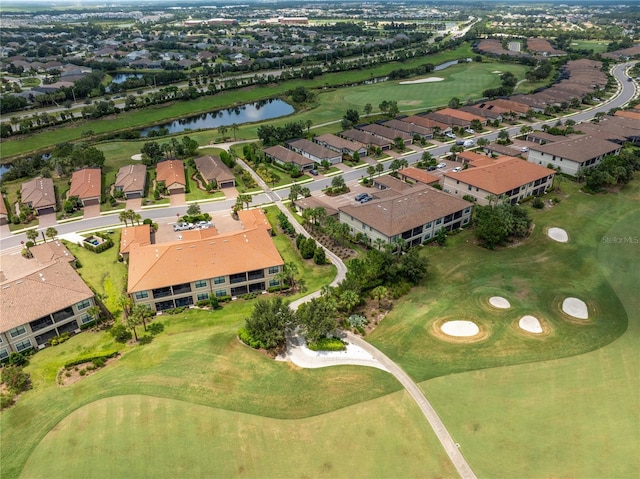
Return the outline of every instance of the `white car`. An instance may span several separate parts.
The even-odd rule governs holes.
[[[442,168],[446,167],[446,163],[442,162],[437,164],[437,168]]]
[[[475,131],[473,129],[467,128],[468,129],[463,130],[467,133],[471,134],[475,134]]]
[[[462,171],[463,168],[461,167],[456,167],[451,171],[454,172],[458,172]]]
[[[527,147],[521,147],[520,150],[522,152],[528,152],[529,150],[529,148]]]
[[[455,139],[456,137],[456,135],[450,132],[446,133],[445,136],[447,136],[449,138]]]

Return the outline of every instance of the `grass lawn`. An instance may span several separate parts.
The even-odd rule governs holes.
[[[572,40],[570,45],[572,49],[590,49],[594,51],[594,53],[601,53],[606,52],[608,47],[609,41],[597,40]]]
[[[85,282],[96,292],[103,295],[103,300],[107,308],[118,317],[122,310],[118,304],[118,300],[124,293],[126,289],[125,277],[126,273],[126,267],[123,262],[118,262],[118,255],[121,230],[117,228],[111,236],[114,243],[113,247],[101,253],[97,254],[75,244],[66,242],[66,244],[71,253],[77,258],[81,265],[78,272]]]
[[[412,293],[381,324],[369,338],[419,380],[441,376],[421,384],[479,477],[617,477],[637,477],[637,458],[640,450],[638,405],[639,395],[637,340],[640,328],[640,300],[637,290],[640,256],[637,244],[609,244],[601,238],[640,238],[640,186],[637,180],[617,194],[590,196],[579,193],[572,183],[561,186],[571,196],[549,211],[534,214],[536,227],[527,244],[490,253],[471,245],[471,235],[457,235],[448,247],[431,251],[430,284]],[[490,338],[475,344],[451,343],[437,340],[428,332],[435,322],[447,319],[471,319],[492,332]],[[565,296],[578,296],[588,303],[591,317],[584,326],[567,321],[557,307]],[[553,331],[545,338],[527,336],[517,330],[517,319],[529,313],[550,325]],[[562,226],[571,236],[568,244],[555,243],[546,237],[545,227]],[[502,312],[488,307],[486,299],[495,293],[510,300],[513,308]],[[477,371],[449,375],[466,370]]]
[[[111,397],[97,401],[77,410],[61,422],[43,440],[28,461],[20,477],[90,477],[95,475],[97,465],[109,462],[109,475],[113,477],[151,477],[210,476],[214,470],[217,477],[279,477],[283,470],[304,472],[304,476],[320,478],[351,477],[423,477],[426,470],[434,477],[452,476],[455,472],[416,407],[405,393],[396,393],[382,398],[351,406],[320,416],[294,420],[282,420],[236,412],[169,399],[137,395]],[[176,461],[175,450],[180,450],[180,459]],[[349,456],[341,454],[348,449]]]

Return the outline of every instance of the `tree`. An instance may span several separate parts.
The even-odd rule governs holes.
[[[45,232],[45,235],[51,240],[52,240],[57,236],[58,232],[54,227],[48,227]]]
[[[382,163],[378,163],[377,165],[376,163],[375,169],[378,174],[379,177],[384,170],[384,165]]]
[[[459,99],[456,97],[452,97],[448,103],[449,108],[459,108],[460,104],[461,104]]]
[[[246,205],[247,210],[249,206],[249,205],[252,201],[252,196],[249,194],[241,194],[238,196],[238,200],[240,200],[242,204]]]
[[[415,285],[419,284],[425,277],[427,273],[427,269],[428,261],[426,257],[421,255],[419,249],[415,248],[410,248],[401,258],[400,263],[402,276],[410,282]]]
[[[137,324],[142,323],[145,331],[147,330],[146,326],[146,322],[152,318],[155,314],[153,310],[145,305],[141,304],[136,304],[133,308],[131,312],[131,317],[136,317]]]
[[[373,179],[372,178],[376,171],[374,166],[370,165],[371,166],[368,166],[366,171],[368,176],[369,176],[369,179]]]
[[[136,327],[142,323],[142,318],[138,315],[130,314],[124,318],[124,324],[127,329],[133,332],[136,343],[138,340]]]
[[[123,309],[122,310],[123,316],[126,318],[130,313],[133,306],[133,302],[131,298],[127,295],[123,295],[118,298],[118,306]]]
[[[345,129],[351,128],[353,126],[359,123],[359,113],[354,109],[348,109],[343,117],[342,122],[342,127]]]
[[[228,130],[228,127],[224,125],[221,125],[217,127],[218,132],[222,137],[223,142],[226,138],[226,136],[225,136]]]
[[[235,123],[234,122],[231,126],[231,130],[233,131],[234,139],[235,142],[237,139],[237,133],[239,129],[239,126]]]
[[[382,299],[386,299],[389,295],[389,291],[387,287],[381,285],[374,288],[371,292],[371,294],[372,298],[376,299],[378,303],[378,309],[382,308],[381,307],[381,303]]]
[[[192,216],[200,215],[201,213],[201,207],[197,203],[193,203],[188,207],[187,211],[187,215]]]
[[[251,338],[258,343],[260,347],[269,350],[273,350],[285,345],[287,332],[297,324],[297,314],[285,303],[281,297],[275,297],[269,300],[258,300],[254,308],[250,317],[245,319],[245,327]]]
[[[349,316],[353,311],[360,303],[361,299],[358,293],[349,289],[344,291],[340,294],[339,301],[340,306]]]
[[[27,230],[26,233],[25,233],[28,240],[29,241],[36,243],[37,241],[38,235],[38,231],[35,229],[29,229],[31,230]],[[2,198],[0,198],[0,201],[2,201]]]
[[[363,109],[363,110],[366,116],[368,116],[371,114],[372,110],[372,106],[370,103],[366,103]]]
[[[129,216],[127,212],[128,211],[123,211],[119,213],[119,220],[125,224],[125,227],[128,226],[128,222]],[[133,226],[133,223],[132,224]]]
[[[313,124],[312,120],[308,119],[305,121],[305,125],[307,129],[307,135],[311,134],[310,133],[310,129]]]
[[[295,288],[296,282],[296,277],[298,273],[298,268],[296,264],[292,262],[285,262],[280,271],[275,277],[279,282],[290,287],[291,288]]]
[[[298,321],[303,334],[308,342],[313,342],[326,337],[329,334],[336,329],[337,325],[336,319],[337,313],[337,307],[334,299],[329,297],[321,297],[317,298],[313,298],[310,302],[304,303],[298,308]]]
[[[101,311],[100,307],[96,305],[94,305],[87,309],[87,313],[96,323],[99,322]]]
[[[290,187],[290,192],[288,197],[291,202],[294,203],[298,198],[301,194],[302,190],[302,188],[299,184],[295,183]]]

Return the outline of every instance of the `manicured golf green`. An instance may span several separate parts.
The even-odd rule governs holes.
[[[412,309],[403,304],[386,319],[370,339],[418,377],[427,378],[446,368],[478,368],[475,372],[442,376],[420,384],[479,477],[509,478],[570,477],[593,478],[637,478],[639,445],[638,427],[640,423],[638,408],[640,385],[637,373],[640,368],[637,337],[640,331],[640,298],[638,288],[640,265],[640,186],[637,181],[615,194],[590,196],[577,192],[573,185],[562,185],[570,197],[551,210],[536,215],[536,228],[528,244],[481,255],[472,254],[473,245],[458,245],[432,252],[433,281],[439,283],[414,295],[408,302],[423,314],[412,313]],[[426,331],[436,316],[472,319],[493,331],[488,339],[475,345],[438,344]],[[585,327],[570,326],[557,309],[557,301],[568,295],[580,296],[589,304],[593,324]],[[554,335],[540,339],[517,332],[516,320],[523,314],[531,314],[553,325]],[[569,231],[570,242],[564,245],[548,240],[543,229],[554,225]],[[497,293],[512,301],[512,310],[499,311],[486,306],[486,298]],[[523,365],[489,368],[522,361],[531,361]],[[535,356],[561,359],[535,362]]]
[[[590,49],[594,51],[594,53],[601,53],[606,52],[608,47],[609,41],[597,40],[571,40],[571,49],[584,49],[588,50]]]
[[[104,474],[110,477],[283,477],[345,478],[356,477],[440,477],[455,475],[455,471],[417,407],[405,392],[400,392],[318,416],[292,420],[274,419],[191,404],[187,402],[139,395],[119,396],[97,401],[79,409],[59,423],[40,443],[29,459],[20,477],[31,478],[50,477],[83,478]]]

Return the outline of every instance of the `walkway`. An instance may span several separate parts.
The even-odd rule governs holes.
[[[442,445],[454,466],[463,479],[475,479],[476,477],[434,409],[415,382],[396,364],[379,350],[356,335],[346,332],[346,337],[349,343],[344,353],[316,352],[309,350],[304,343],[304,338],[296,334],[288,338],[286,354],[280,356],[278,360],[289,360],[300,367],[309,368],[325,367],[335,365],[357,365],[373,367],[387,371],[394,375],[415,401],[423,413]],[[309,233],[300,225],[289,210],[282,202],[279,196],[271,190],[265,182],[242,160],[238,160],[238,164],[252,175],[255,180],[274,203],[288,218],[297,233],[310,237]],[[337,268],[338,273],[330,285],[336,287],[345,277],[347,269],[341,259],[321,245],[327,256]],[[321,295],[321,291],[316,291],[291,303],[290,307],[295,310],[301,304]]]

